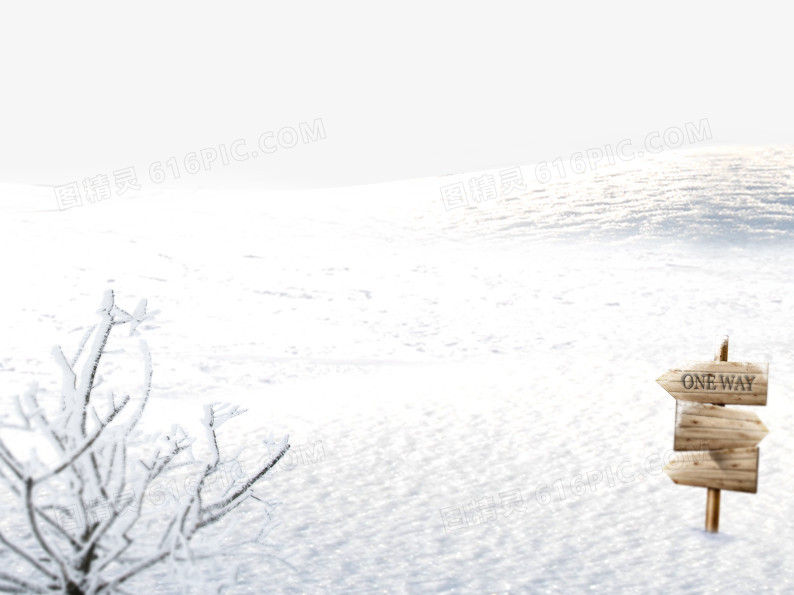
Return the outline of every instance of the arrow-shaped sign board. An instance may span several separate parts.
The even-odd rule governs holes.
[[[768,364],[761,364],[742,362],[713,361],[688,364],[681,368],[670,369],[656,381],[677,400],[703,403],[722,404],[765,405],[767,396]]]
[[[710,451],[695,451],[676,453],[664,469],[668,476],[677,484],[723,490],[728,490],[753,493],[757,492],[758,465],[759,451],[758,447]]]
[[[757,415],[750,410],[724,407],[683,401],[677,401],[674,443],[674,450],[680,451],[730,449],[756,446],[767,434],[768,430]]]

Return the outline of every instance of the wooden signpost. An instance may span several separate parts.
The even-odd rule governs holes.
[[[727,490],[756,493],[758,480],[759,443],[769,431],[756,414],[746,409],[728,408],[724,405],[766,405],[768,383],[768,364],[728,362],[728,337],[718,337],[715,361],[693,363],[667,371],[656,381],[676,399],[674,450],[683,452],[672,457],[664,470],[676,484],[707,487],[706,531],[718,532],[719,522],[720,490]]]
[[[682,368],[669,370],[656,381],[675,398],[684,401],[718,404],[765,405],[767,392],[768,364],[760,364],[717,361],[702,363],[692,363]]]

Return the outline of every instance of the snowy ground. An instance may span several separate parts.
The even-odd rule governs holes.
[[[744,592],[755,589],[794,592],[794,482],[784,465],[794,457],[792,389],[794,337],[794,149],[727,149],[676,153],[529,187],[525,194],[446,212],[439,191],[458,177],[323,191],[209,193],[176,187],[59,212],[50,188],[0,186],[3,291],[0,325],[0,396],[7,401],[36,378],[44,392],[57,390],[58,371],[49,354],[54,343],[73,349],[108,286],[116,290],[118,304],[132,308],[142,296],[159,312],[145,333],[154,357],[154,391],[148,424],[165,429],[176,421],[195,430],[205,402],[224,400],[243,404],[250,410],[229,438],[256,459],[261,438],[289,433],[293,454],[265,484],[277,518],[263,552],[244,555],[235,592],[339,593],[510,592]],[[674,400],[653,381],[674,364],[713,357],[715,334],[731,335],[731,360],[770,362],[769,400],[756,411],[771,431],[762,444],[758,494],[723,492],[720,534],[703,533],[705,490],[674,485],[660,470],[673,445]],[[152,592],[179,592],[161,573]]]

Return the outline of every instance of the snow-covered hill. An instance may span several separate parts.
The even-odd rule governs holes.
[[[792,477],[785,466],[794,453],[792,404],[794,300],[794,151],[790,148],[727,148],[669,154],[539,184],[525,166],[525,193],[447,211],[440,189],[479,174],[318,191],[200,192],[178,186],[59,211],[51,188],[0,186],[3,296],[0,314],[0,397],[7,401],[34,379],[54,395],[59,374],[49,355],[52,344],[73,348],[107,287],[114,287],[120,304],[146,297],[159,314],[145,331],[154,357],[154,390],[149,427],[197,426],[203,402],[231,399],[251,409],[232,439],[254,458],[265,435],[290,433],[294,455],[267,483],[277,521],[263,549],[240,555],[239,583],[230,592],[340,593],[635,592],[794,590]],[[771,431],[762,445],[758,495],[723,492],[721,534],[702,532],[706,490],[676,486],[662,473],[660,461],[672,450],[674,402],[653,380],[681,361],[713,358],[714,335],[731,334],[731,359],[770,362],[769,406],[755,410]],[[167,574],[157,574],[151,592],[178,592]]]

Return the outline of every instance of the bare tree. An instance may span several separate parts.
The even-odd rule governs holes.
[[[15,426],[4,425],[0,446],[0,480],[17,500],[21,528],[12,535],[0,531],[0,552],[7,562],[0,566],[0,591],[73,594],[122,592],[122,584],[162,562],[191,560],[191,540],[202,530],[218,522],[250,498],[255,501],[254,488],[290,448],[285,436],[251,474],[240,473],[221,488],[213,478],[225,464],[238,463],[239,451],[224,459],[218,440],[218,428],[245,411],[228,404],[207,404],[203,421],[207,436],[209,456],[197,462],[192,447],[194,441],[178,425],[154,441],[136,429],[149,399],[152,385],[152,362],[146,343],[139,339],[145,377],[140,394],[119,396],[96,390],[102,383],[98,371],[113,328],[127,324],[131,335],[138,334],[138,326],[148,317],[144,299],[131,315],[116,306],[113,291],[106,292],[99,312],[100,322],[85,333],[73,358],[67,359],[60,347],[52,350],[62,372],[61,401],[53,406],[38,403],[36,386],[16,400],[15,412],[21,423]],[[189,494],[173,498],[165,519],[144,515],[143,497],[153,482],[186,465],[197,468]],[[38,448],[45,439],[50,449],[33,448],[23,457],[20,445],[5,442],[8,428],[32,432]]]

